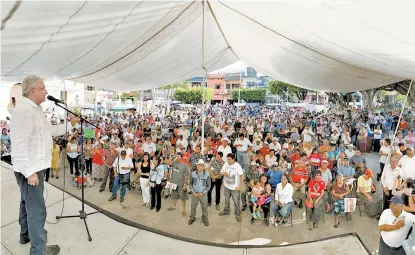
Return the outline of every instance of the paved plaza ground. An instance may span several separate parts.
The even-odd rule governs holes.
[[[190,207],[190,200],[187,204],[187,217],[182,217],[178,206],[177,210],[168,212],[167,209],[171,204],[171,199],[163,199],[160,213],[141,206],[142,202],[141,194],[137,190],[127,191],[126,199],[122,204],[117,200],[109,202],[110,193],[107,188],[104,192],[99,193],[99,182],[93,187],[85,188],[85,199],[95,205],[129,220],[146,226],[191,239],[224,244],[247,244],[276,245],[290,243],[296,243],[316,240],[345,233],[354,232],[358,234],[366,246],[373,251],[377,251],[380,233],[377,228],[378,220],[370,219],[365,215],[360,216],[358,211],[352,213],[352,220],[347,222],[344,217],[340,217],[341,225],[337,228],[332,227],[334,223],[333,214],[326,214],[318,229],[308,230],[305,220],[305,209],[293,208],[293,226],[287,225],[280,225],[275,228],[264,225],[263,220],[257,220],[254,224],[250,225],[250,214],[248,209],[243,214],[243,222],[238,224],[232,212],[230,216],[218,216],[218,212],[214,206],[208,208],[210,226],[206,227],[200,220],[201,212],[199,207],[197,213],[197,220],[191,227],[187,224]],[[379,170],[377,153],[365,154],[368,161],[368,165],[376,174]],[[67,169],[65,190],[76,196],[81,196],[81,191],[71,185],[71,180]],[[60,188],[63,188],[63,170],[60,170],[60,179],[50,179],[50,183]],[[220,205],[222,210],[224,203],[223,198]]]

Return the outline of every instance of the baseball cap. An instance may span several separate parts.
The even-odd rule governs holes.
[[[230,140],[227,138],[223,138],[222,141],[227,141],[229,144]]]
[[[273,167],[277,167],[278,165],[278,163],[275,163],[271,166]]]
[[[393,196],[389,201],[390,203],[395,204],[399,204],[403,205],[404,204],[402,198],[398,196]]]
[[[405,149],[409,150],[414,150],[414,147],[412,146],[410,146]]]
[[[322,163],[330,163],[326,160],[322,160]]]
[[[367,175],[372,178],[373,176],[374,178],[374,175],[372,171],[373,170],[367,169],[366,169],[364,173],[366,175]]]
[[[199,159],[197,163],[197,165],[204,165],[205,163],[203,159]]]

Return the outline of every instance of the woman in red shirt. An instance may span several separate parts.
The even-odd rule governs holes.
[[[322,157],[321,155],[315,147],[312,152],[308,158],[310,163],[312,172],[316,171],[321,165]]]
[[[321,178],[321,174],[322,174],[320,170],[316,170],[314,179],[311,179],[308,185],[308,191],[306,205],[307,207],[306,211],[308,219],[308,223],[309,225],[308,229],[311,230],[314,228],[318,228],[318,223],[320,219],[323,208],[323,197],[326,184]]]
[[[92,179],[95,180],[99,180],[103,178],[104,171],[106,170],[105,167],[105,165],[103,159],[104,151],[102,143],[98,143],[96,147],[92,152],[93,156],[92,161]]]

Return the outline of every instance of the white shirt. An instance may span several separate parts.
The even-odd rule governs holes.
[[[272,167],[273,164],[277,163],[277,158],[276,156],[270,157],[269,153],[268,155],[265,156],[265,160],[266,166],[270,167],[268,168]]]
[[[13,170],[22,174],[27,178],[33,174],[40,171],[51,167],[52,151],[52,144],[53,146],[52,136],[65,135],[66,124],[54,125],[51,124],[44,115],[42,107],[26,97],[22,97],[19,103],[14,110],[12,115],[10,128],[11,152],[13,166]],[[72,125],[68,122],[68,130],[72,130]]]
[[[282,188],[282,183],[278,183],[280,184],[277,184],[275,195],[275,201],[279,201],[286,204],[290,202],[293,202],[293,188],[291,184],[289,183],[286,184],[284,188]]]
[[[390,164],[386,164],[381,177],[381,182],[383,187],[387,187],[389,189],[387,190],[392,190],[393,188],[394,183],[398,176],[403,176],[402,170],[398,167],[393,170],[391,168]]]
[[[402,210],[401,214],[397,217],[392,213],[391,209],[387,209],[383,211],[379,220],[379,226],[384,225],[394,225],[400,220],[404,218],[405,220],[405,225],[398,230],[390,231],[381,231],[381,237],[385,243],[390,247],[397,248],[403,245],[403,244],[411,226],[412,226],[415,221],[415,215]]]
[[[374,132],[374,139],[381,139],[382,137],[382,130],[380,129],[375,129]],[[375,132],[379,133],[380,134],[375,134]]]
[[[222,173],[227,173],[230,175],[228,176],[224,176],[223,181],[225,187],[231,190],[235,190],[240,184],[241,179],[244,173],[244,172],[240,164],[236,162],[233,163],[235,164],[230,165],[226,162],[223,166],[221,172]]]
[[[183,140],[179,139],[176,141],[176,147],[179,148],[180,143],[183,147],[187,149],[188,145],[187,139],[186,141],[183,137]]]
[[[142,147],[143,151],[143,152],[147,152],[147,153],[151,154],[151,153],[156,151],[156,147],[154,143],[152,141],[149,145],[146,141],[146,143],[144,143]]]
[[[113,164],[114,169],[121,174],[125,174],[129,173],[131,168],[133,168],[133,164],[132,159],[126,156],[123,160],[121,156],[116,158]],[[127,167],[130,169],[122,169],[122,167]],[[119,169],[118,167],[119,165]]]
[[[387,160],[387,159],[391,152],[392,148],[393,147],[389,146],[387,147],[383,145],[380,150],[381,153],[384,153],[388,155],[388,156],[384,156],[382,155],[379,160],[380,163],[386,164]]]
[[[223,153],[223,157],[221,158],[226,159],[227,155],[232,153],[232,150],[230,146],[228,145],[227,144],[226,148],[222,145],[221,144],[218,148],[218,152],[222,152]]]
[[[307,129],[304,129],[302,133],[303,137],[304,137],[303,141],[306,142],[310,142],[312,139],[312,135],[314,135],[314,133],[311,129],[311,128]]]
[[[401,168],[403,173],[403,178],[405,179],[408,177],[415,178],[415,156],[414,156],[411,158],[410,158],[406,155],[400,159],[400,160],[398,164]]]
[[[243,140],[239,140],[241,139],[239,138],[235,140],[234,145],[238,145],[239,144],[243,146],[236,147],[237,151],[244,152],[246,152],[248,148],[248,146],[253,146],[251,142],[250,143],[249,139],[245,138]]]
[[[345,153],[348,159],[352,159],[350,158],[353,157],[355,155],[355,151],[354,150],[350,151],[348,148],[346,151],[345,149]]]
[[[281,149],[281,145],[278,141],[276,144],[273,142],[269,144],[269,149],[271,150],[272,148],[275,152],[279,152]]]

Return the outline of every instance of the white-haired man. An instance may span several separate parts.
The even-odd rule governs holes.
[[[21,195],[19,221],[21,226],[20,239],[21,244],[31,243],[30,255],[51,254],[58,254],[60,249],[59,245],[46,246],[47,238],[47,233],[44,229],[46,218],[46,209],[43,195],[44,185],[44,176],[46,169],[51,168],[52,136],[65,135],[65,125],[52,125],[46,118],[40,105],[45,99],[47,92],[42,78],[32,75],[30,75],[24,78],[22,85],[22,92],[23,96],[17,105],[12,115],[11,128],[11,142],[12,148],[11,153],[14,171],[17,182],[20,188]],[[73,128],[69,125],[69,131]]]

